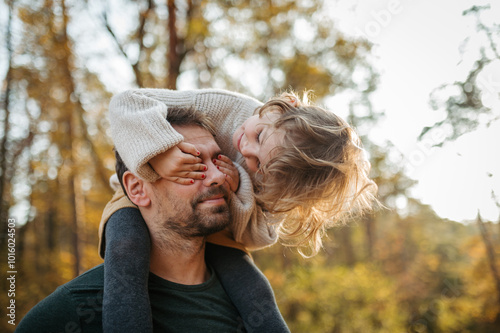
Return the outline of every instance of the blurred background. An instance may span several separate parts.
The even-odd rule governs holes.
[[[8,265],[8,239],[15,237],[16,323],[37,303],[59,286],[102,261],[97,254],[98,226],[103,208],[112,195],[107,179],[115,172],[106,108],[112,95],[129,88],[144,87],[180,89],[223,88],[247,94],[264,101],[286,89],[315,91],[315,103],[341,115],[357,128],[372,162],[372,176],[379,185],[379,199],[387,208],[330,230],[321,254],[305,260],[295,250],[279,245],[254,253],[255,261],[273,284],[280,309],[293,332],[500,332],[500,277],[498,261],[500,254],[500,53],[500,9],[497,2],[466,0],[418,1],[234,0],[230,1],[170,0],[1,0],[0,5],[0,75],[3,81],[0,99],[0,249],[2,282],[0,331],[11,332],[14,328],[8,321]],[[15,234],[8,230],[8,220],[16,223]]]

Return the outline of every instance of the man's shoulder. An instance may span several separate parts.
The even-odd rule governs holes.
[[[103,277],[103,265],[99,265],[86,272],[65,284],[60,286],[51,294],[44,299],[31,309],[19,324],[16,333],[38,331],[36,332],[71,331],[80,327],[83,321],[87,327],[91,328],[90,332],[99,332],[101,325]]]
[[[102,264],[87,271],[76,278],[59,287],[54,294],[58,298],[68,298],[71,302],[71,311],[76,313],[80,317],[85,314],[91,314],[90,317],[95,318],[95,312],[101,313],[102,309],[102,304],[104,284],[104,265]],[[57,291],[60,294],[56,294]]]
[[[65,288],[71,291],[80,290],[84,290],[91,289],[89,290],[99,289],[103,289],[104,277],[104,264],[100,264],[83,273],[77,277],[63,285],[59,288]]]

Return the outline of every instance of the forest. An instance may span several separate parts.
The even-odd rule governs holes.
[[[369,134],[385,114],[371,103],[380,78],[370,40],[345,35],[323,8],[324,0],[254,0],[119,0],[98,2],[89,0],[3,0],[0,4],[0,64],[2,76],[0,103],[0,243],[1,290],[0,332],[14,332],[9,306],[14,299],[16,324],[31,308],[61,285],[102,262],[97,250],[99,221],[104,207],[114,194],[109,185],[115,162],[107,115],[110,98],[117,92],[134,87],[165,88],[221,88],[247,94],[263,101],[291,88],[296,91],[313,90],[316,104],[339,93],[349,93],[348,120],[360,133],[372,164],[371,175],[379,187],[378,198],[382,205],[375,211],[330,229],[319,254],[311,258],[302,257],[298,250],[279,244],[253,253],[254,260],[273,286],[280,309],[292,332],[500,332],[500,221],[486,221],[480,214],[472,221],[454,221],[439,217],[431,207],[412,197],[411,190],[415,184],[397,150],[388,142],[382,145],[371,142]],[[494,122],[500,117],[500,110],[487,107],[480,101],[483,88],[476,78],[491,63],[499,60],[500,27],[481,22],[481,13],[489,10],[488,5],[464,8],[463,16],[475,19],[477,30],[486,41],[469,71],[460,82],[444,82],[436,96],[429,96],[429,103],[446,113],[445,119],[421,130],[420,140],[424,140],[436,130],[447,129],[438,147],[478,128],[479,119]],[[308,29],[314,38],[298,38],[297,22]],[[500,200],[491,193],[500,211]],[[8,279],[14,273],[15,283]]]

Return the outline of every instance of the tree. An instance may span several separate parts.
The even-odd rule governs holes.
[[[366,41],[349,39],[336,29],[333,21],[322,11],[323,1],[315,0],[310,2],[235,0],[206,2],[194,1],[169,1],[165,2],[145,1],[134,3],[123,1],[118,6],[134,6],[136,15],[129,18],[133,22],[127,32],[119,34],[112,21],[112,13],[127,14],[118,8],[104,8],[101,16],[104,25],[117,46],[117,53],[127,60],[135,74],[135,85],[142,87],[177,87],[173,83],[176,78],[188,81],[191,87],[218,87],[252,93],[255,97],[265,99],[290,86],[299,91],[313,87],[318,98],[344,90],[354,91],[360,104],[366,102],[367,96],[376,86],[377,76],[369,62],[371,45]],[[356,70],[356,79],[351,75]]]
[[[477,219],[477,224],[481,233],[481,236],[486,249],[487,258],[492,278],[494,282],[496,293],[497,306],[499,310],[494,323],[500,326],[500,276],[498,271],[496,258],[495,253],[495,249],[493,245],[484,223],[481,218],[480,214],[478,212]]]
[[[420,135],[420,139],[433,130],[440,130],[445,133],[442,141],[437,143],[436,146],[442,146],[447,140],[454,140],[464,134],[476,129],[481,125],[489,126],[493,122],[500,119],[500,107],[498,101],[500,82],[491,75],[491,68],[498,68],[500,61],[500,54],[498,50],[500,30],[497,24],[487,24],[483,23],[481,15],[489,10],[491,6],[474,6],[463,12],[463,16],[473,16],[476,21],[476,28],[478,35],[484,37],[486,42],[481,46],[476,59],[466,78],[462,81],[458,81],[452,84],[445,84],[435,89],[431,96],[431,106],[435,109],[444,109],[446,116],[443,120],[423,129]],[[462,52],[466,49],[463,45]]]
[[[9,107],[10,99],[10,94],[12,83],[12,48],[11,44],[12,40],[12,12],[13,2],[8,2],[8,20],[5,39],[6,44],[8,68],[2,87],[2,108],[4,112],[2,138],[0,142],[0,154],[1,158],[0,163],[0,219],[4,222],[7,216],[6,211],[7,205],[5,201],[4,202],[6,184],[8,183],[7,172],[7,167],[8,161],[7,156],[7,140],[10,130],[10,105]],[[3,231],[4,226],[2,228]]]
[[[110,141],[105,132],[107,124],[104,114],[110,95],[102,82],[84,66],[79,68],[74,44],[69,33],[71,21],[70,13],[79,3],[61,0],[57,1],[47,0],[38,2],[10,1],[9,6],[12,19],[8,23],[8,70],[4,83],[7,91],[2,91],[3,132],[1,138],[2,213],[17,212],[16,252],[19,265],[19,287],[17,295],[19,303],[19,316],[56,287],[97,263],[97,227],[103,207],[111,194],[107,180],[112,173],[113,159]],[[45,284],[36,283],[41,277]]]

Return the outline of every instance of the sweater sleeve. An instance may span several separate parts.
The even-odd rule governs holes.
[[[181,142],[183,138],[171,125],[166,119],[169,107],[181,107],[194,108],[208,115],[216,125],[216,140],[227,155],[234,159],[237,155],[231,145],[231,138],[236,127],[252,114],[262,103],[248,96],[224,90],[216,89],[187,90],[183,91],[164,89],[136,89],[126,91],[113,97],[109,107],[109,116],[111,135],[117,150],[128,168],[144,180],[153,182],[159,179],[159,175],[149,166],[148,161],[155,156],[166,151]]]
[[[241,243],[249,250],[255,250],[272,245],[277,241],[278,235],[277,231],[279,227],[280,223],[279,217],[267,214],[263,211],[261,206],[257,205],[254,195],[252,182],[248,174],[239,164],[235,163],[240,175],[240,184],[237,192],[233,195],[230,206],[232,217],[232,222],[230,227],[235,241]]]
[[[149,166],[148,161],[155,156],[166,151],[181,142],[183,139],[182,135],[175,131],[166,119],[168,108],[166,104],[147,94],[148,90],[144,89],[130,90],[119,94],[112,98],[109,108],[110,125],[111,133],[115,146],[127,167],[135,174],[147,181],[153,182],[157,180],[160,176]],[[184,96],[188,105],[190,100],[188,93]]]

